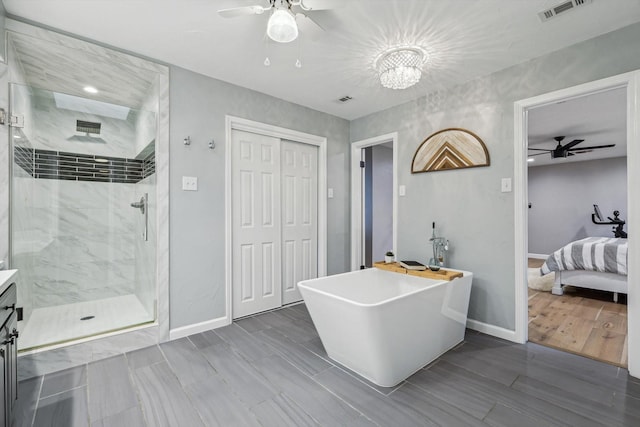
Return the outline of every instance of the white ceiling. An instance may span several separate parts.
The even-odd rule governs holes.
[[[406,102],[433,91],[452,86],[625,26],[640,21],[640,2],[636,0],[599,0],[542,23],[536,13],[561,2],[553,0],[306,0],[311,5],[336,5],[332,10],[311,12],[312,18],[325,28],[325,32],[318,34],[302,29],[299,39],[289,44],[278,44],[266,40],[265,31],[268,14],[227,19],[218,16],[217,9],[256,4],[267,5],[266,0],[3,0],[7,12],[12,16],[36,22],[181,67],[347,119],[352,119]],[[382,49],[403,43],[421,45],[431,54],[421,82],[415,87],[402,91],[381,88],[373,69],[373,60]],[[344,105],[336,100],[348,94],[354,99]],[[271,67],[262,65],[266,56],[270,57]],[[302,69],[294,66],[297,57],[302,61]]]
[[[626,156],[626,88],[619,88],[557,103],[529,110],[528,115],[528,146],[543,149],[553,149],[558,144],[552,139],[556,136],[564,136],[563,145],[575,139],[585,140],[573,148],[614,144],[615,147],[599,149],[565,158],[552,159],[550,154],[546,154],[535,156],[535,161],[528,166],[536,166]],[[529,155],[539,152],[529,151]]]

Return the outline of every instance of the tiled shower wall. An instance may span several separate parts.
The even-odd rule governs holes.
[[[33,115],[30,124],[25,117],[25,128],[34,127],[35,131],[30,138],[34,148],[66,152],[130,158],[134,158],[138,153],[136,145],[136,128],[137,111],[132,111],[126,120],[90,114],[58,107],[55,99],[56,95],[44,90],[21,86],[16,86],[13,93],[28,91],[32,97]],[[88,139],[85,133],[76,131],[76,120],[101,123],[101,130],[99,135],[91,135]],[[14,113],[20,111],[14,109]]]
[[[147,159],[135,159],[140,133],[147,139],[150,131],[136,132],[136,123],[140,122],[138,112],[132,112],[127,120],[112,119],[57,108],[51,98],[41,91],[19,86],[14,89],[14,99],[25,111],[25,127],[19,131],[20,138],[15,139],[17,164],[14,168],[14,200],[19,198],[14,207],[14,265],[20,268],[22,288],[19,300],[26,320],[33,309],[131,294],[147,298],[144,304],[151,315],[155,296],[155,235],[149,234],[150,240],[142,242],[143,214],[129,205],[147,192],[153,204],[155,178],[150,176],[155,172],[153,152]],[[101,122],[103,127],[97,143],[75,131],[76,119]],[[146,112],[144,123],[148,123],[153,113]],[[141,264],[150,260],[153,264],[148,267]],[[152,212],[149,223],[154,223]]]
[[[128,205],[135,199],[134,184],[118,184],[31,178],[31,185],[35,196],[28,208],[33,211],[29,231],[33,241],[30,246],[32,250],[21,255],[22,259],[35,258],[27,263],[33,267],[27,273],[30,277],[26,285],[31,287],[31,304],[33,309],[43,307],[91,300],[133,293],[134,257],[134,210]]]

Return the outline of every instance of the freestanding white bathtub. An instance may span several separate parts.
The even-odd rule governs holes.
[[[298,285],[316,328],[329,357],[377,385],[391,387],[396,385],[462,341],[464,337],[472,278],[472,273],[464,271],[463,277],[448,281],[434,280],[372,268],[358,271],[299,282]]]

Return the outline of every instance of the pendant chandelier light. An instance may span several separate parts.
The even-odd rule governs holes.
[[[275,7],[267,25],[267,35],[273,40],[280,43],[287,43],[296,39],[298,35],[298,28],[294,17],[286,4],[283,1],[280,5]]]
[[[381,53],[375,60],[375,67],[380,79],[382,86],[393,89],[405,89],[414,85],[420,80],[422,72],[421,68],[426,63],[427,57],[427,53],[421,48],[414,46],[402,46],[388,49]]]

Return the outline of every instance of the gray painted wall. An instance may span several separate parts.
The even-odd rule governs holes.
[[[170,74],[170,294],[171,329],[225,316],[225,241],[224,195],[225,181],[224,159],[226,147],[225,138],[225,114],[327,137],[327,164],[328,187],[334,188],[334,197],[328,200],[328,274],[334,274],[349,270],[349,122],[345,120],[290,103],[267,95],[236,86],[176,67],[171,67]],[[181,176],[198,176],[198,192],[186,192],[181,190]],[[216,148],[213,152],[206,145],[212,137],[216,142]],[[193,143],[184,147],[182,140],[189,135]]]
[[[435,220],[438,234],[451,240],[448,265],[472,271],[474,275],[469,318],[513,330],[515,323],[514,284],[514,206],[513,193],[500,193],[500,182],[502,177],[514,177],[514,101],[640,68],[640,23],[619,30],[544,56],[447,90],[433,92],[414,101],[352,121],[350,126],[352,142],[396,131],[399,136],[399,185],[406,184],[406,196],[399,199],[398,257],[427,261],[430,251],[428,242],[430,222]],[[449,127],[461,127],[471,130],[482,138],[490,152],[491,166],[470,169],[414,174],[409,171],[413,154],[423,140],[434,132]]]
[[[528,211],[528,235],[529,253],[542,254],[549,254],[572,241],[591,236],[615,237],[611,231],[612,226],[597,225],[592,223],[593,204],[598,204],[603,215],[613,217],[613,210],[620,210],[620,218],[627,220],[627,157],[605,159],[535,167],[528,167],[528,198],[532,206]]]

